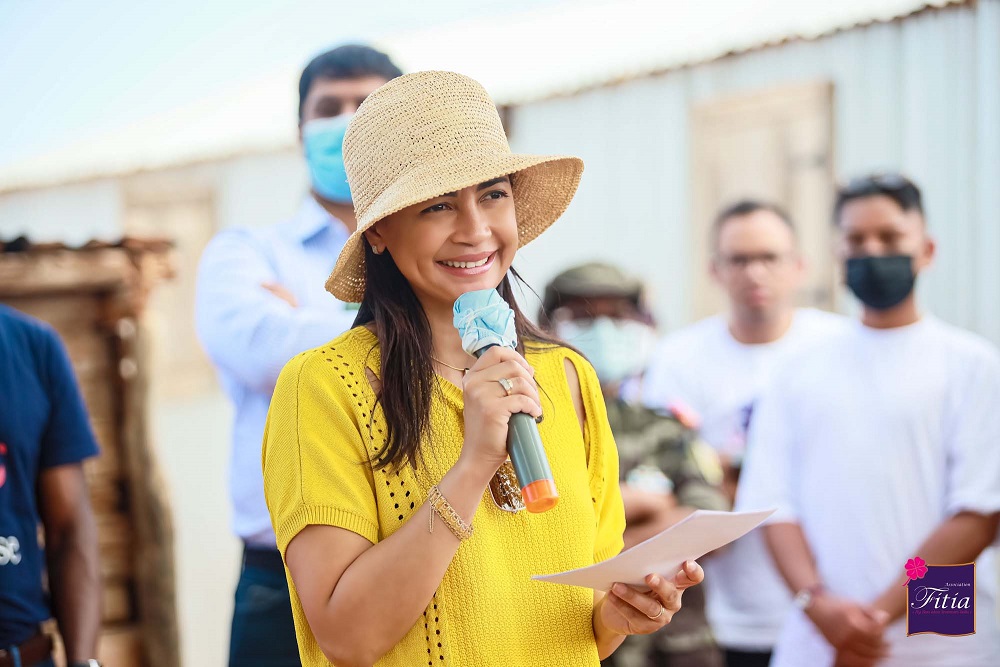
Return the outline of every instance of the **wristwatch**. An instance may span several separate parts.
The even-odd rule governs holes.
[[[812,605],[817,595],[825,590],[823,584],[818,583],[800,590],[794,597],[793,602],[795,607],[804,612],[808,610]]]

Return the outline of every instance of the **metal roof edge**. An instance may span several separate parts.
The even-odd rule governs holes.
[[[791,35],[777,39],[765,41],[746,48],[731,49],[708,57],[698,58],[664,67],[653,67],[606,78],[600,81],[540,95],[510,96],[501,96],[496,99],[498,106],[515,107],[569,97],[586,92],[625,84],[636,80],[663,75],[672,72],[695,67],[754,52],[798,42],[812,42],[831,37],[837,34],[875,25],[892,23],[902,21],[917,15],[933,11],[945,11],[978,4],[979,0],[940,0],[936,2],[926,2],[910,11],[883,18],[874,17],[870,19],[828,29],[813,35]]]

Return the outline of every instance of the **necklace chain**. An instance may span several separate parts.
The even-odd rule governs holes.
[[[431,355],[432,362],[433,361],[454,370],[466,373],[471,369],[468,368],[463,368],[457,367],[442,361],[438,359]]]

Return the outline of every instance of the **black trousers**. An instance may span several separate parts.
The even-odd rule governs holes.
[[[768,667],[771,659],[771,652],[756,652],[742,651],[726,649],[725,653],[726,667]]]
[[[245,547],[242,569],[236,592],[231,633],[229,667],[301,667],[294,626],[289,592],[280,553],[275,549]]]

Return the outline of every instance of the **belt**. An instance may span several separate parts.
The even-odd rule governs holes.
[[[246,545],[244,551],[244,564],[247,566],[275,571],[284,572],[284,566],[280,552],[276,548],[258,547]]]
[[[27,667],[51,658],[53,649],[53,641],[50,635],[39,633],[15,647],[20,655],[20,666]],[[8,649],[0,649],[0,667],[14,667],[16,663],[12,651]]]

